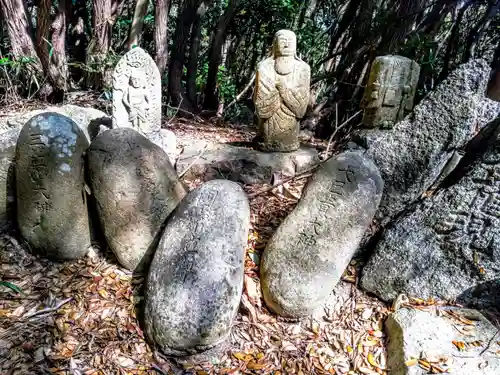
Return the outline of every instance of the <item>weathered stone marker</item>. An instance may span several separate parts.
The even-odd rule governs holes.
[[[161,77],[157,66],[149,54],[140,47],[135,47],[126,53],[116,65],[113,76],[113,127],[130,127],[137,131],[162,148],[169,156],[172,163],[176,149],[176,142],[174,133],[166,129],[161,129],[161,96]]]
[[[15,158],[17,141],[22,128],[29,120],[38,115],[49,112],[55,112],[70,118],[76,123],[89,139],[91,138],[91,129],[101,127],[110,119],[102,112],[96,109],[79,107],[74,105],[65,105],[61,107],[51,107],[41,110],[37,109],[26,113],[17,113],[7,117],[0,122],[0,155],[0,228],[7,229],[16,220],[15,211],[15,194],[16,196],[14,169],[15,171]]]
[[[115,68],[113,76],[113,127],[130,127],[144,135],[148,133],[158,131],[161,127],[161,78],[157,67],[154,61],[149,54],[139,47],[135,47],[126,53],[120,60]]]
[[[346,152],[323,164],[308,184],[298,205],[287,217],[270,240],[263,255],[261,269],[261,280],[264,299],[268,306],[277,313],[286,317],[300,317],[310,315],[324,300],[336,285],[354,253],[379,204],[383,187],[383,182],[377,169],[372,161],[355,152]]]
[[[33,250],[49,257],[61,260],[76,259],[85,255],[90,245],[90,235],[86,197],[84,187],[84,155],[89,143],[83,132],[74,121],[60,114],[48,112],[34,117],[26,123],[19,136],[16,152],[17,219],[22,236]]]
[[[500,302],[500,290],[498,286],[500,275],[500,137],[498,133],[500,126],[500,118],[487,127],[497,128],[497,134],[493,136],[493,142],[480,157],[461,173],[468,172],[450,186],[437,191],[434,196],[425,199],[400,217],[386,231],[378,244],[372,257],[364,269],[361,284],[363,288],[376,294],[384,300],[394,299],[401,293],[422,298],[440,298],[444,300],[457,300],[461,303],[484,307],[496,305]]]
[[[245,193],[236,183],[224,180],[213,180],[192,191],[180,204],[169,219],[164,233],[151,265],[145,292],[145,323],[147,336],[167,355],[184,356],[199,353],[212,348],[223,342],[230,333],[232,321],[237,312],[242,292],[244,271],[244,258],[250,221],[249,203]]]
[[[364,114],[362,122],[366,127],[392,128],[394,124],[402,120],[413,108],[413,102],[419,78],[420,68],[416,62],[406,57],[394,55],[376,57],[372,65],[368,83],[362,101],[362,106],[364,109]]]
[[[120,264],[130,270],[142,271],[149,263],[154,251],[154,240],[161,228],[164,221],[186,194],[185,189],[163,150],[136,131],[130,128],[116,128],[100,134],[91,144],[88,153],[88,175],[89,183],[97,203],[100,220],[108,244],[117,257]]]
[[[254,99],[258,121],[258,135],[256,139],[257,145],[262,151],[275,152],[286,152],[298,150],[300,144],[298,139],[299,131],[299,121],[305,114],[309,100],[310,90],[310,66],[298,58],[296,54],[296,36],[291,30],[281,30],[276,33],[273,44],[273,56],[260,62],[257,68]]]

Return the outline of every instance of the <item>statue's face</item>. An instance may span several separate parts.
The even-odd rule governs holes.
[[[130,80],[130,85],[135,88],[138,88],[140,85],[140,79],[136,77],[131,77]]]
[[[290,31],[283,31],[277,33],[275,39],[275,51],[278,56],[294,56],[296,52],[296,37],[294,33]]]

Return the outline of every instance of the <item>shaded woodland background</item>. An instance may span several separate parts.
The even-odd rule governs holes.
[[[416,102],[430,91],[458,65],[472,58],[482,57],[488,60],[496,72],[500,72],[500,0],[185,0],[6,0],[0,0],[0,99],[8,101],[34,97],[52,102],[62,102],[65,93],[74,90],[97,90],[108,100],[112,94],[112,71],[119,57],[138,44],[153,56],[162,75],[164,111],[171,110],[181,116],[204,115],[225,117],[228,121],[251,123],[253,114],[251,82],[257,63],[269,54],[274,33],[281,28],[293,29],[298,36],[298,55],[312,67],[312,95],[309,110],[301,126],[325,137],[332,133],[332,124],[338,124],[357,112],[372,61],[379,54],[399,54],[416,60],[422,68]],[[493,81],[491,90],[500,91],[500,73]],[[246,87],[250,87],[235,105],[228,106]]]

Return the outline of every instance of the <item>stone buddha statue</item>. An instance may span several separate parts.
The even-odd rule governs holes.
[[[299,132],[299,122],[306,112],[310,94],[310,68],[308,64],[299,59],[296,53],[296,34],[289,30],[280,30],[275,35],[273,45],[273,55],[258,64],[255,83],[254,100],[258,122],[258,134],[255,140],[257,146],[260,150],[270,152],[289,152],[297,150],[300,146],[298,138]]]

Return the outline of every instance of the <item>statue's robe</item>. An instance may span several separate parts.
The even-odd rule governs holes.
[[[294,59],[290,74],[281,75],[276,72],[274,58],[268,58],[260,63],[257,68],[254,100],[258,122],[258,147],[265,151],[284,152],[295,151],[300,145],[298,138],[299,132],[299,121],[305,114],[309,100],[310,90],[310,68],[308,64],[298,59]]]

